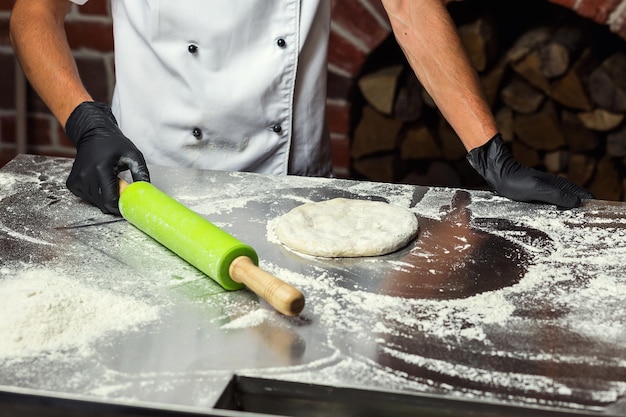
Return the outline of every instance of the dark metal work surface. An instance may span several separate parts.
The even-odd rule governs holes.
[[[21,155],[0,170],[0,391],[24,390],[30,395],[70,395],[100,403],[120,403],[161,408],[181,407],[209,413],[264,413],[268,409],[219,411],[215,405],[235,378],[270,381],[292,387],[295,400],[303,386],[311,386],[309,399],[292,401],[296,409],[328,386],[338,392],[376,392],[375,398],[433,398],[433,412],[449,400],[482,410],[490,405],[518,413],[520,407],[549,412],[626,415],[626,204],[603,201],[588,202],[578,209],[562,211],[550,206],[516,203],[487,192],[378,183],[150,167],[153,184],[257,250],[262,268],[299,288],[307,298],[304,311],[297,317],[282,317],[248,290],[228,292],[124,220],[103,214],[76,198],[63,186],[72,160]],[[338,197],[381,200],[409,208],[419,219],[417,240],[393,254],[368,258],[326,259],[300,255],[280,245],[272,229],[280,216],[300,204]],[[327,404],[327,414],[337,405],[318,395],[317,406]],[[255,398],[253,402],[267,408],[267,400]],[[445,415],[460,415],[451,407]]]

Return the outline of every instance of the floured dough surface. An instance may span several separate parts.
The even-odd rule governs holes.
[[[403,247],[417,235],[418,223],[416,216],[407,209],[384,202],[354,199],[336,198],[329,200],[300,205],[278,219],[275,229],[276,234],[281,243],[296,251],[310,255],[324,257],[348,257],[377,256],[393,252]]]

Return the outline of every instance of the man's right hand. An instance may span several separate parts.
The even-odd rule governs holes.
[[[100,208],[103,213],[120,215],[118,204],[119,199],[118,174],[126,169],[130,170],[132,177],[134,181],[150,181],[149,173],[143,155],[128,138],[123,135],[108,105],[97,102],[83,102],[75,108],[67,120],[65,130],[68,137],[74,144],[77,150],[76,156],[72,169],[66,182],[68,189],[81,198]]]

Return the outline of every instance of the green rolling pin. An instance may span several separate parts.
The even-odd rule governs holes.
[[[247,287],[284,315],[295,316],[302,311],[305,301],[301,292],[278,278],[258,267],[258,256],[255,250],[216,226],[195,212],[161,191],[149,182],[139,181],[130,184],[120,179],[120,191],[119,208],[122,215],[126,220],[220,284],[225,290],[235,290]]]

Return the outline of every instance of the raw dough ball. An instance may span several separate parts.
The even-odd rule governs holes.
[[[278,238],[285,245],[298,252],[321,257],[354,257],[383,255],[401,248],[414,238],[418,229],[418,222],[416,216],[408,210],[401,207],[382,202],[356,199],[335,198],[330,200],[304,204],[295,208],[281,217],[276,224],[275,231]]]

